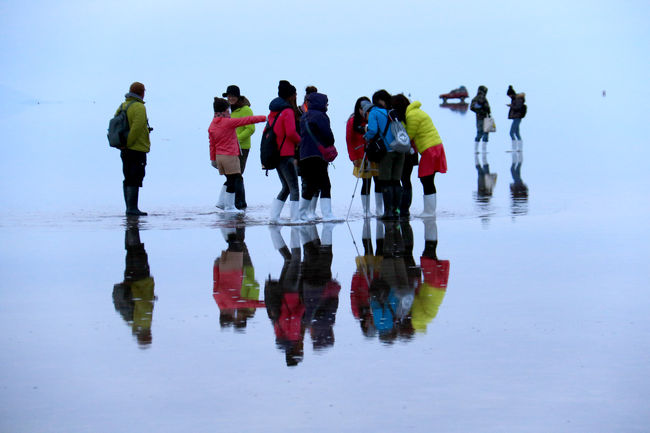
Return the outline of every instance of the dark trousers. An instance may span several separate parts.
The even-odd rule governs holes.
[[[300,161],[300,166],[303,182],[302,199],[311,200],[320,190],[320,198],[331,198],[331,185],[327,170],[328,166],[328,163],[319,157],[311,157]]]
[[[145,176],[146,154],[147,153],[128,149],[123,149],[121,152],[121,156],[124,179],[123,186],[129,186],[142,187],[142,182]]]

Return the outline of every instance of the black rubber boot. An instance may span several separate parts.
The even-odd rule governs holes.
[[[398,219],[400,216],[399,211],[401,206],[402,200],[402,188],[399,184],[397,185],[392,185],[391,187],[393,192],[392,193],[393,202],[392,206],[393,214],[393,219]]]
[[[247,208],[243,178],[238,178],[240,179],[236,182],[235,189],[235,209],[243,210]]]
[[[391,220],[395,218],[395,209],[393,195],[393,190],[392,186],[387,185],[382,188],[382,193],[384,205],[384,212],[382,216],[381,215],[381,220]]]
[[[400,208],[400,218],[408,218],[410,215],[410,208],[412,201],[412,187],[403,187],[402,190],[400,205],[399,210]]]
[[[138,209],[138,203],[139,187],[135,186],[125,186],[125,198],[127,206],[126,213],[127,215],[136,216],[144,216],[148,213],[143,212]]]

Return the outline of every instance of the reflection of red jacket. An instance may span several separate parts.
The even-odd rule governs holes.
[[[360,160],[363,158],[365,151],[365,140],[362,134],[354,131],[353,126],[354,115],[351,115],[347,121],[346,130],[346,139],[349,157],[351,161]],[[363,121],[362,125],[366,123]]]
[[[448,260],[436,260],[422,256],[420,259],[421,266],[423,273],[423,282],[439,289],[446,290],[449,276],[450,264]]]
[[[213,296],[220,309],[259,308],[263,308],[265,305],[263,301],[245,299],[241,297],[243,277],[243,253],[239,252],[223,251],[221,257],[215,261],[213,272]]]
[[[305,310],[305,306],[301,301],[298,293],[285,293],[283,296],[279,319],[274,325],[276,337],[292,341],[299,341],[301,338],[301,323]]]
[[[363,307],[369,307],[369,291],[368,282],[362,271],[356,271],[352,278],[350,298],[352,311],[355,318],[360,319],[360,312]]]

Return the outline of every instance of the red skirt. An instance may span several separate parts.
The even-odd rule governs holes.
[[[429,176],[437,172],[442,173],[447,173],[447,163],[443,143],[433,146],[427,149],[421,154],[421,158],[419,163],[418,174],[418,178]]]

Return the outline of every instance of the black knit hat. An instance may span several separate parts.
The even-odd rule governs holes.
[[[287,81],[282,79],[279,83],[278,88],[278,96],[284,99],[286,99],[291,96],[296,94],[296,88]]]
[[[229,104],[227,100],[221,98],[215,97],[214,100],[213,104],[213,108],[215,113],[224,112],[229,108]]]

